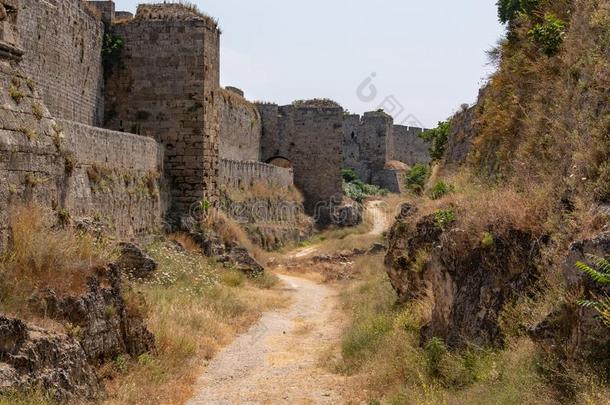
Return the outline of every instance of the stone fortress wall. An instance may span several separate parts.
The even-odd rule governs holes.
[[[399,125],[394,125],[392,129],[392,133],[388,140],[387,152],[389,161],[399,161],[411,166],[418,164],[427,164],[431,162],[430,151],[430,143],[419,136],[425,131],[422,128],[410,127]]]
[[[343,168],[352,168],[363,182],[376,185],[395,193],[403,192],[404,170],[388,165],[389,162],[395,161],[403,163],[408,166],[412,166],[418,163],[427,164],[431,160],[429,152],[430,144],[419,136],[425,129],[394,125],[392,117],[381,111],[365,113],[362,117],[358,115],[349,115],[344,118],[343,125]]]
[[[258,183],[266,183],[274,187],[288,188],[294,185],[294,177],[293,170],[255,161],[250,161],[221,159],[219,166],[219,183],[227,188],[240,189],[246,189]]]
[[[262,125],[260,115],[256,106],[245,99],[243,92],[238,89],[232,87],[219,90],[219,96],[217,99],[217,107],[219,114],[220,123],[219,150],[220,159],[259,161],[260,157]]]
[[[136,15],[115,11],[113,1],[49,0],[0,0],[5,12],[0,23],[0,53],[3,114],[0,118],[0,226],[7,227],[9,208],[22,202],[38,201],[74,218],[104,218],[122,235],[136,235],[158,229],[166,220],[188,214],[192,206],[202,200],[218,202],[220,186],[245,188],[258,181],[285,187],[294,184],[305,196],[305,210],[323,225],[330,222],[330,206],[342,203],[341,168],[354,164],[364,180],[387,182],[383,167],[389,157],[407,156],[416,140],[395,140],[391,119],[378,112],[344,118],[341,106],[321,99],[281,106],[274,104],[254,104],[246,100],[239,89],[219,86],[220,33],[215,20],[181,4],[139,5]],[[101,43],[105,32],[124,44],[119,56],[103,64]],[[290,168],[267,164],[280,157]]]
[[[37,83],[46,105],[54,116],[95,126],[101,125],[103,110],[103,73],[101,59],[101,52],[104,29],[102,22],[88,6],[85,2],[74,0],[19,0],[17,23],[21,47],[26,51],[20,66],[24,73]]]
[[[70,121],[55,119],[45,106],[44,101],[37,89],[19,69],[0,59],[0,159],[0,251],[6,242],[10,213],[20,204],[34,202],[55,210],[61,221],[83,219],[101,224],[123,236],[137,235],[156,231],[162,223],[164,208],[163,188],[158,174],[163,171],[160,146],[152,139],[135,135],[119,133]],[[12,85],[23,97],[15,97],[6,91]]]
[[[282,158],[292,163],[295,186],[303,193],[305,200],[305,212],[309,215],[314,216],[320,224],[329,224],[331,219],[329,209],[332,204],[340,204],[342,200],[342,183],[340,174],[342,166],[342,145],[343,109],[338,105],[313,100],[281,107],[275,104],[258,104],[262,119],[261,157],[263,161],[270,161],[276,158]]]

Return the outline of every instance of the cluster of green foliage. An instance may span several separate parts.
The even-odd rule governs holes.
[[[456,216],[453,210],[448,209],[446,210],[440,210],[435,213],[435,225],[438,229],[442,230],[446,230],[448,226],[456,220]]]
[[[107,76],[111,74],[113,70],[116,66],[120,66],[120,59],[121,55],[124,45],[124,40],[117,36],[110,33],[105,33],[103,38],[102,51],[102,61],[104,69],[104,74]]]
[[[592,266],[582,262],[577,262],[576,267],[581,271],[587,275],[594,281],[603,286],[610,286],[610,262],[603,258],[591,255],[589,258],[595,264]],[[582,300],[577,302],[584,307],[593,309],[597,311],[602,321],[606,326],[610,327],[610,297],[605,296],[605,297],[595,300]]]
[[[417,194],[421,194],[423,192],[429,173],[428,167],[424,165],[420,164],[416,164],[408,171],[405,177],[405,185],[407,189]]]
[[[566,31],[566,23],[553,14],[550,13],[546,14],[542,23],[535,24],[528,34],[545,54],[548,56],[553,56],[558,53],[564,38]]]
[[[502,23],[508,23],[514,20],[519,14],[523,14],[530,15],[536,8],[540,4],[540,0],[497,0],[498,11],[498,15],[499,19]]]
[[[436,128],[428,130],[424,132],[420,135],[421,138],[431,143],[430,152],[431,158],[434,160],[439,160],[443,157],[445,150],[448,138],[451,125],[450,121],[441,121]]]
[[[429,192],[429,197],[434,200],[435,200],[439,199],[448,194],[454,191],[454,187],[453,186],[448,184],[441,180],[439,180]]]
[[[342,169],[343,185],[343,191],[345,195],[360,203],[368,196],[384,196],[388,194],[388,191],[375,185],[366,184],[359,179],[353,169]]]

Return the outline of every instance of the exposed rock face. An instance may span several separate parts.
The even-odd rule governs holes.
[[[596,312],[592,309],[582,307],[572,300],[563,303],[542,322],[529,332],[533,339],[541,343],[541,348],[561,358],[573,360],[582,359],[607,369],[610,365],[610,340],[607,327],[596,317]],[[594,282],[574,266],[577,261],[588,263],[587,254],[603,257],[608,257],[610,253],[610,232],[605,232],[595,238],[576,242],[571,245],[563,266],[563,272],[569,297],[574,297],[588,299],[602,298],[610,295],[610,289]]]
[[[397,220],[390,234],[390,246],[386,258],[387,272],[400,300],[425,299],[432,303],[432,312],[429,321],[421,330],[423,340],[434,336],[443,338],[449,346],[456,347],[469,343],[485,346],[502,346],[504,339],[499,323],[499,314],[506,304],[512,302],[519,296],[529,294],[539,275],[535,265],[539,255],[538,239],[530,233],[515,229],[511,229],[497,236],[492,246],[473,246],[465,231],[450,226],[445,231],[436,224],[434,215],[426,216],[418,220],[412,214]]]
[[[362,215],[363,209],[361,205],[351,200],[347,200],[340,205],[334,208],[331,218],[332,224],[339,226],[346,227],[350,227],[359,225],[362,221]]]
[[[54,392],[57,400],[64,401],[75,397],[93,399],[100,395],[100,388],[93,368],[88,364],[86,355],[79,343],[70,337],[27,325],[21,321],[0,316],[0,392],[12,390],[22,391],[42,387],[47,390]]]
[[[139,247],[132,243],[123,243],[120,245],[122,253],[116,263],[117,267],[123,272],[128,274],[135,278],[142,279],[147,279],[157,270],[157,263]]]
[[[46,314],[53,318],[71,323],[89,361],[95,364],[116,358],[119,354],[128,354],[132,356],[137,356],[154,348],[154,337],[145,326],[141,317],[134,313],[128,308],[122,295],[120,273],[116,267],[110,266],[109,273],[110,288],[101,288],[98,278],[89,278],[88,283],[88,292],[80,296],[72,296],[58,297],[54,291],[48,290],[38,299]]]

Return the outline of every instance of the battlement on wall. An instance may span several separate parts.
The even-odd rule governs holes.
[[[218,22],[210,16],[198,10],[197,7],[185,4],[173,3],[150,3],[148,4],[142,4],[138,5],[134,21],[158,20],[179,21],[190,21],[194,20],[205,21],[210,29],[218,29]]]

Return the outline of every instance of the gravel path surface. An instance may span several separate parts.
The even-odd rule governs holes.
[[[257,324],[222,351],[211,361],[196,386],[196,395],[188,404],[338,404],[344,401],[345,378],[328,372],[321,367],[320,356],[340,339],[341,323],[337,307],[336,290],[301,278],[279,275],[294,299],[289,310],[266,313]]]

